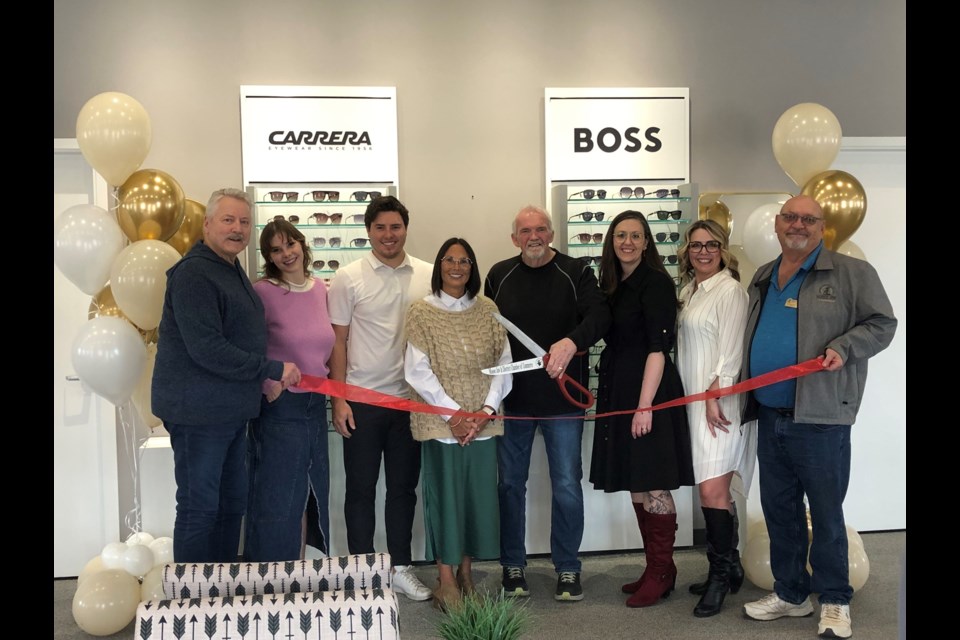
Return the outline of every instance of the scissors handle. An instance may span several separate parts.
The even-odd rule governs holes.
[[[586,410],[593,406],[595,399],[592,393],[575,379],[563,372],[556,380],[562,394],[568,402],[575,406]],[[574,391],[584,399],[583,401],[575,399],[571,394],[569,387],[572,387]],[[549,354],[545,354],[543,358],[545,370],[549,360]]]

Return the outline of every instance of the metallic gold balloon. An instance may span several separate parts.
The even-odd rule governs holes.
[[[718,223],[729,235],[732,230],[732,218],[730,210],[724,202],[718,200],[710,203],[705,203],[701,202],[699,208],[699,218],[705,220],[712,220]]]
[[[829,249],[834,250],[855,233],[864,219],[867,206],[867,198],[862,184],[851,174],[838,170],[828,170],[815,175],[802,187],[801,194],[814,198],[822,207],[825,221],[824,244]]]
[[[162,171],[151,169],[135,171],[119,188],[117,194],[119,203],[117,213],[120,227],[132,242],[149,239],[165,241],[176,233],[182,224],[185,212],[185,197],[182,188],[173,177]]]
[[[103,316],[109,316],[127,319],[125,315],[120,310],[113,295],[110,285],[108,284],[99,291],[96,295],[92,297],[88,312],[88,320]]]
[[[205,213],[205,206],[191,199],[185,199],[185,212],[182,224],[176,232],[166,241],[182,255],[184,255],[202,238],[203,224]]]

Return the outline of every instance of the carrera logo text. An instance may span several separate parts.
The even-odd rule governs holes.
[[[616,128],[610,127],[603,128],[594,136],[591,129],[576,127],[574,131],[574,153],[583,153],[592,151],[595,146],[601,150],[608,153],[618,151],[623,144],[623,150],[627,152],[636,152],[640,151],[657,152],[662,148],[662,141],[655,136],[660,132],[660,127],[648,127],[643,134],[643,139],[639,139],[640,129],[636,127],[629,127],[621,134]],[[644,146],[644,141],[649,143]]]
[[[371,145],[369,132],[341,131],[273,131],[268,137],[270,144],[277,145],[315,146],[324,145]]]

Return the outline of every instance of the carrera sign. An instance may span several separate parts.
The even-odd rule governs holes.
[[[395,87],[315,87],[241,86],[241,131],[244,183],[294,183],[361,182],[396,183],[398,175]]]

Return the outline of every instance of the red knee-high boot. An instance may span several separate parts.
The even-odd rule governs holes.
[[[644,548],[646,554],[647,544],[646,521],[647,514],[641,502],[632,502],[633,507],[635,512]],[[632,594],[636,592],[640,587],[646,576],[646,569],[636,581],[625,584],[621,587],[623,593]]]
[[[673,549],[677,530],[676,514],[663,514],[645,513],[645,548],[647,560],[647,567],[638,590],[625,601],[628,607],[646,607],[657,603],[660,599],[668,596],[675,588],[677,569],[673,561]]]

